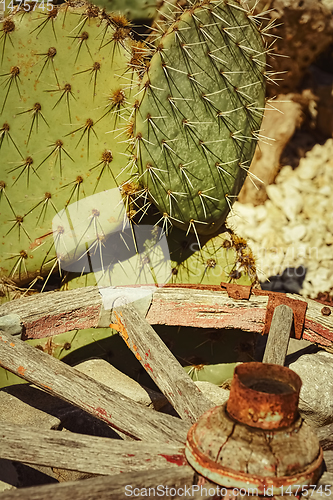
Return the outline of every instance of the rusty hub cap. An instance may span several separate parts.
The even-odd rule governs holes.
[[[227,405],[227,411],[230,416],[239,422],[253,427],[272,430],[289,426],[296,420],[298,413],[298,408],[299,394],[302,383],[300,377],[294,372],[288,368],[278,365],[253,362],[255,363],[246,363],[236,366],[230,392],[230,396]]]
[[[318,439],[310,427],[298,415],[298,403],[301,381],[298,375],[288,368],[264,363],[244,363],[236,366],[228,403],[209,410],[192,426],[188,433],[185,451],[186,459],[198,473],[212,481],[226,488],[235,488],[252,489],[252,495],[265,495],[270,487],[269,494],[282,495],[289,487],[288,492],[295,491],[301,487],[317,483],[322,471],[323,455]]]

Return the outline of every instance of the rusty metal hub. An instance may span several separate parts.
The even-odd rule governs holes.
[[[298,403],[300,390],[302,383],[300,378],[296,373],[289,369],[279,365],[253,362],[239,365],[235,370],[231,388],[230,395],[227,405],[227,411],[229,415],[238,422],[254,427],[273,430],[289,426],[295,421],[298,415]]]
[[[301,381],[297,374],[287,368],[276,365],[261,363],[245,363],[236,367],[228,402],[224,405],[210,409],[192,426],[188,434],[185,452],[187,460],[197,472],[212,481],[227,488],[255,488],[258,495],[265,495],[267,489],[275,495],[281,495],[285,491],[295,491],[301,487],[316,483],[322,472],[323,455],[318,439],[312,430],[298,415],[298,403]]]

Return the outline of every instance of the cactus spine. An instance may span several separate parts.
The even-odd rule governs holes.
[[[149,194],[151,200],[160,210],[166,226],[175,225],[186,231],[208,234],[216,232],[223,223],[246,177],[254,151],[261,122],[265,96],[265,51],[260,33],[250,15],[233,0],[205,2],[184,12],[163,36],[140,85],[141,99],[136,111],[133,144],[133,156],[138,166],[140,182]]]
[[[108,215],[107,190],[121,191],[132,226],[145,220],[138,213],[146,214],[150,205],[156,205],[161,214],[153,222],[165,233],[175,224],[171,237],[171,280],[191,281],[192,271],[186,275],[179,267],[198,266],[200,279],[212,274],[216,267],[215,248],[224,248],[216,241],[202,253],[201,248],[221,226],[245,178],[254,150],[264,106],[265,50],[261,36],[251,15],[234,0],[204,2],[185,11],[166,32],[146,68],[149,50],[142,42],[134,43],[130,36],[130,24],[120,15],[107,15],[105,11],[88,4],[66,4],[46,12],[19,12],[6,18],[0,30],[0,81],[5,91],[0,102],[1,110],[0,137],[1,159],[0,196],[2,256],[0,262],[2,275],[22,284],[61,268],[63,261],[73,259],[82,264],[94,249],[94,258],[104,275],[104,249],[114,231],[114,223]],[[190,264],[182,265],[191,255],[174,258],[180,242],[188,237],[194,233],[198,248]],[[65,237],[65,224],[72,231],[74,212],[83,219],[80,236],[69,251]],[[83,209],[79,202],[97,197],[103,198],[103,212],[87,203]],[[113,272],[119,263],[113,262],[109,269]],[[59,223],[51,226],[56,213]],[[141,74],[141,83],[137,84],[137,74]]]
[[[129,23],[120,16],[108,16],[95,6],[80,3],[78,8],[65,4],[46,12],[40,11],[20,12],[6,18],[2,24],[0,36],[0,80],[3,90],[0,101],[1,121],[0,143],[1,155],[0,200],[1,221],[0,238],[2,246],[1,263],[2,273],[18,282],[23,283],[57,268],[59,263],[54,247],[55,241],[61,240],[64,232],[62,222],[52,231],[52,218],[73,203],[109,188],[117,188],[131,176],[126,170],[126,136],[127,116],[130,112],[131,91],[127,82],[135,80],[133,58],[132,41],[129,37]],[[95,226],[95,238],[104,239],[106,231],[101,222],[100,214],[93,209],[85,221],[86,227]]]

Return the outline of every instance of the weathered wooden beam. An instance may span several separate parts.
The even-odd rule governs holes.
[[[189,466],[182,466],[177,468],[161,469],[150,471],[148,467],[146,472],[141,471],[121,474],[114,476],[103,476],[79,481],[25,488],[3,492],[0,496],[1,500],[44,500],[49,498],[53,500],[71,500],[75,499],[84,500],[123,500],[126,498],[160,497],[166,500],[183,500],[183,498],[197,500],[207,500],[211,498],[211,494],[205,495],[204,486],[202,490],[198,486],[193,490],[195,471]],[[157,488],[160,484],[160,495],[157,494]],[[149,493],[149,488],[155,488],[155,495],[152,489]],[[186,491],[183,489],[187,487]]]
[[[19,461],[24,463],[54,467],[95,474],[108,475],[131,471],[175,467],[187,464],[184,452],[184,447],[162,443],[157,444],[138,441],[127,441],[52,430],[48,431],[43,431],[2,422],[0,434],[0,458],[5,459]]]
[[[203,286],[199,289],[188,287],[165,287],[157,290],[153,296],[153,301],[146,318],[150,324],[164,324],[172,326],[191,326],[199,328],[239,329],[246,331],[262,334],[264,330],[266,311],[268,303],[268,295],[261,295],[252,294],[248,300],[238,300],[229,298],[227,292],[216,288]],[[288,298],[307,302],[307,308],[302,338],[322,345],[333,346],[333,307],[331,316],[324,316],[321,312],[323,305],[316,301],[292,294],[285,294]]]
[[[112,427],[136,439],[148,440],[154,442],[184,443],[189,425],[177,418],[155,412],[144,407],[121,394],[115,391],[47,354],[29,345],[17,338],[0,331],[0,366],[33,383],[47,392],[76,406],[104,421]]]
[[[307,494],[300,498],[315,500],[321,500],[325,498],[333,499],[333,473],[325,472],[321,477],[316,486],[316,488],[309,490]]]
[[[238,300],[229,298],[227,292],[216,287],[204,286],[197,288],[178,286],[157,288],[153,296],[152,304],[146,318],[151,325],[162,324],[173,326],[191,326],[200,328],[237,329],[262,334],[264,329],[266,309],[268,302],[268,295],[257,295],[253,293],[248,300]],[[77,329],[92,328],[99,327],[102,308],[102,299],[98,287],[86,287],[81,289],[59,292],[49,292],[8,302],[0,306],[0,316],[10,314],[17,314],[21,319],[23,327],[23,338],[40,338],[54,335]],[[306,313],[304,329],[302,338],[322,345],[333,346],[333,307],[330,315],[326,316],[321,313],[323,305],[316,301],[291,294],[285,294],[289,298],[307,302],[308,306]]]
[[[118,331],[125,342],[147,372],[181,417],[193,423],[206,411],[207,411],[215,405],[205,397],[181,366],[177,360],[153,329],[148,323],[134,308],[132,304],[127,304],[116,308],[113,314],[115,323],[110,326]]]
[[[284,366],[287,351],[293,322],[293,312],[290,307],[282,304],[276,307],[274,311],[263,359],[263,363],[270,363]]]

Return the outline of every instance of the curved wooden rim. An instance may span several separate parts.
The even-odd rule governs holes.
[[[163,324],[171,326],[187,326],[201,328],[232,329],[240,329],[245,331],[263,334],[265,325],[265,319],[269,296],[272,292],[267,292],[260,290],[252,291],[249,299],[234,299],[228,296],[228,292],[217,286],[201,285],[171,285],[155,289],[146,319],[151,324]],[[0,315],[15,314],[19,316],[23,328],[22,339],[35,338],[42,338],[78,329],[106,327],[105,321],[101,322],[102,313],[104,313],[101,295],[98,287],[86,287],[68,291],[54,292],[48,292],[12,301],[0,306]],[[302,338],[321,345],[333,347],[333,314],[325,317],[321,312],[322,304],[314,300],[291,294],[279,294],[298,301],[307,302],[307,307]]]

